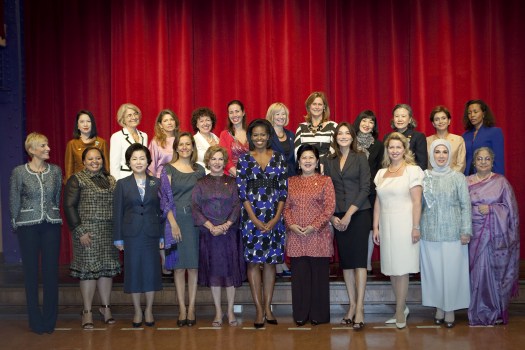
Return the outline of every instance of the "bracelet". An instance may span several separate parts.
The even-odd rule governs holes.
[[[414,226],[413,229],[418,230],[420,230],[420,226]]]

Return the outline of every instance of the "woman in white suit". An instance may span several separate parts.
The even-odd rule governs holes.
[[[112,135],[110,139],[110,174],[117,180],[128,176],[132,174],[132,171],[126,163],[125,158],[125,153],[129,146],[135,143],[138,143],[147,146],[148,142],[148,137],[146,133],[138,130],[137,127],[141,121],[142,115],[140,109],[132,103],[125,103],[120,106],[117,112],[117,121],[123,128]]]

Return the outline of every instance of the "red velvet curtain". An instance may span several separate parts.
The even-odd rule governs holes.
[[[172,108],[182,120],[182,129],[191,130],[190,111],[199,106],[210,106],[219,118],[216,133],[226,126],[226,103],[234,98],[245,102],[248,119],[265,116],[267,107],[274,101],[284,102],[290,109],[290,128],[294,130],[305,114],[304,101],[310,92],[320,90],[326,92],[334,121],[353,121],[362,109],[372,109],[379,115],[381,136],[388,132],[391,109],[397,103],[408,103],[413,107],[419,130],[429,135],[435,132],[427,117],[434,105],[447,105],[453,114],[451,132],[462,134],[463,105],[469,99],[482,98],[490,105],[505,136],[506,175],[513,185],[522,208],[525,204],[525,186],[521,180],[524,149],[518,140],[524,133],[523,123],[519,122],[521,96],[525,96],[525,44],[521,36],[525,31],[522,0],[353,0],[277,0],[255,1],[229,0],[50,0],[46,1],[26,0],[25,17],[27,104],[27,131],[38,130],[49,136],[55,162],[62,166],[65,145],[71,136],[76,111],[84,108],[92,110],[95,114],[100,135],[106,139],[117,130],[116,111],[119,105],[129,101],[142,108],[144,117],[139,128],[152,136],[155,117],[162,108]],[[62,262],[69,260],[69,241],[64,240]]]

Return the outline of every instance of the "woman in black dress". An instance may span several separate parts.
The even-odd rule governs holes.
[[[357,150],[357,137],[352,125],[346,122],[337,125],[332,146],[336,152],[324,159],[324,173],[332,179],[336,197],[336,208],[331,220],[335,233],[340,260],[340,266],[343,270],[343,274],[348,293],[350,307],[341,324],[353,325],[354,330],[361,330],[364,326],[364,297],[366,285],[367,272],[366,272],[369,230],[371,219],[371,205],[368,199],[370,188],[370,170],[365,154]]]

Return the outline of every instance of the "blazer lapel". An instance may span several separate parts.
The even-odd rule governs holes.
[[[349,153],[344,165],[342,171],[339,172],[342,174],[348,171],[354,162],[355,158],[352,153]]]
[[[129,134],[125,128],[124,129],[123,127],[122,132],[124,136],[125,141],[129,143],[130,145],[134,143],[134,139],[132,143],[130,140],[131,135]]]

